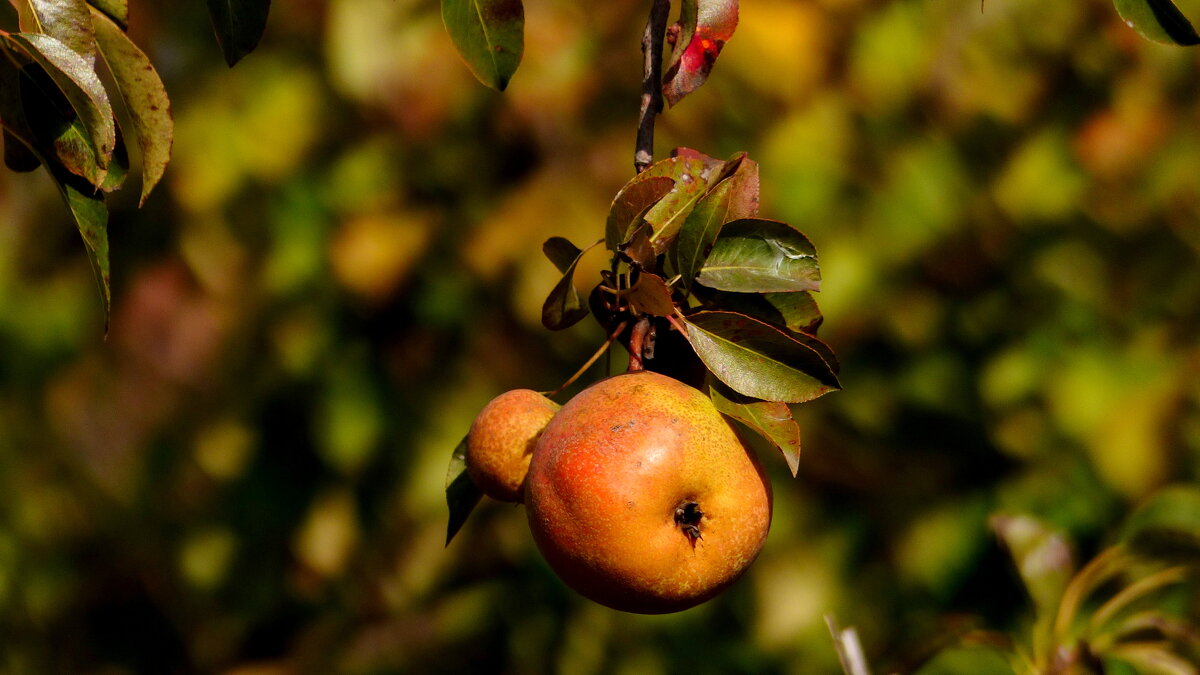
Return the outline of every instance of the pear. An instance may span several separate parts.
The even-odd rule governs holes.
[[[772,499],[769,481],[741,438],[703,393],[668,376],[640,370],[604,379],[579,393],[555,414],[537,441],[525,483],[525,500],[530,528],[540,552],[565,583],[587,598],[618,610],[652,614],[680,611],[709,599],[734,582],[754,560],[764,544],[770,524]]]
[[[518,503],[522,501],[522,488],[536,441],[560,406],[539,393],[525,388],[505,392],[488,403],[475,418],[468,433],[466,447],[466,465],[469,476],[484,494],[501,501]]]

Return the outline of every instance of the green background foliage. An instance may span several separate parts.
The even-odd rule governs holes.
[[[204,3],[129,2],[130,36],[150,57],[170,92],[177,128],[172,164],[141,210],[135,186],[108,194],[114,312],[107,339],[89,262],[53,184],[44,174],[0,173],[0,664],[5,672],[443,672],[838,672],[824,613],[856,627],[877,669],[912,663],[965,615],[994,629],[1026,631],[1034,606],[987,523],[993,513],[1028,514],[1064,533],[1084,561],[1117,539],[1130,510],[1165,486],[1200,479],[1200,134],[1199,52],[1142,41],[1105,2],[1001,0],[978,4],[896,0],[758,0],[742,4],[740,23],[707,83],[659,120],[658,154],[682,144],[722,158],[744,150],[759,163],[763,215],[803,230],[821,256],[821,337],[839,354],[842,391],[793,407],[804,438],[797,479],[765,441],[759,448],[775,485],[775,521],[764,553],[741,581],[717,600],[677,616],[623,616],[572,595],[538,559],[520,510],[485,500],[446,549],[445,463],[478,409],[502,389],[557,387],[605,338],[591,320],[553,334],[541,328],[542,301],[562,276],[540,253],[550,235],[588,243],[602,236],[611,198],[631,176],[644,3],[527,2],[522,63],[503,95],[480,86],[457,56],[436,1],[336,0],[274,4],[261,46],[230,71],[211,35]],[[941,654],[925,672],[1004,672],[1004,661],[975,644]],[[579,261],[576,279],[596,279],[605,257],[595,248]],[[1169,598],[1176,613],[1197,616],[1194,585]]]

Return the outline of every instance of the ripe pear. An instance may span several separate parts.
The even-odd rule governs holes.
[[[710,599],[737,579],[757,556],[765,541],[770,524],[772,499],[769,481],[741,438],[703,393],[668,376],[640,370],[601,380],[574,397],[552,418],[537,443],[524,487],[528,518],[535,542],[553,570],[572,588],[596,602],[623,611],[652,614],[680,611]]]
[[[503,393],[488,403],[475,418],[468,433],[465,458],[468,475],[483,493],[497,500],[518,503],[522,501],[522,489],[535,443],[547,424],[559,409],[558,405],[539,393],[528,389],[518,389]]]

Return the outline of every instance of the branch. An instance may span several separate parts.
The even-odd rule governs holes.
[[[642,45],[644,70],[642,95],[635,153],[635,169],[639,174],[653,163],[655,117],[663,110],[662,87],[662,55],[670,10],[670,0],[654,0],[643,36]]]

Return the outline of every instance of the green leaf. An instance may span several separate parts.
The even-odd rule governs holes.
[[[645,170],[623,186],[614,199],[610,208],[605,229],[605,243],[609,250],[616,251],[620,245],[627,243],[641,216],[645,214],[649,208],[669,193],[674,186],[674,180],[668,176],[655,175]]]
[[[1191,23],[1171,0],[1114,0],[1114,4],[1122,19],[1144,37],[1150,40],[1162,43],[1188,46],[1200,44],[1200,37]]]
[[[1075,566],[1073,553],[1065,535],[1026,515],[996,515],[989,520],[990,525],[1007,550],[1041,618],[1046,621],[1052,616],[1074,574]]]
[[[37,153],[51,163],[59,164],[67,170],[86,179],[98,189],[106,183],[107,167],[102,166],[86,127],[62,92],[46,70],[36,63],[28,63],[19,69],[7,67],[5,77],[9,97],[4,114],[7,125]],[[28,53],[11,43],[4,43],[3,49],[19,61],[28,61]],[[5,65],[11,65],[11,61],[5,59]]]
[[[699,201],[685,220],[679,232],[678,238],[673,247],[675,271],[680,277],[681,289],[687,294],[695,277],[728,218],[731,198],[735,184],[733,180],[727,179],[720,182]]]
[[[624,295],[632,310],[638,313],[664,317],[673,316],[676,312],[676,307],[670,289],[661,277],[647,272],[641,272],[636,283]]]
[[[21,32],[46,34],[60,41],[86,60],[90,65],[94,65],[96,50],[94,34],[87,3],[83,0],[10,0],[18,12]]]
[[[1105,656],[1125,662],[1134,668],[1134,672],[1144,675],[1196,675],[1197,669],[1190,660],[1172,652],[1163,644],[1155,642],[1148,643],[1128,643],[1116,646],[1107,652]]]
[[[464,437],[452,454],[447,473],[445,492],[449,514],[446,541],[447,546],[463,525],[484,494],[472,481],[466,468],[466,437]]]
[[[758,165],[743,152],[737,154],[728,161],[720,165],[720,171],[709,182],[710,187],[684,221],[675,244],[671,249],[676,272],[681,278],[681,287],[685,293],[690,291],[694,278],[722,228],[728,222],[757,216],[759,200],[759,186]],[[701,155],[702,160],[711,159]]]
[[[738,0],[683,0],[681,7],[680,30],[676,45],[664,74],[663,95],[672,107],[688,94],[699,88],[706,80],[725,43],[732,37],[738,22]]]
[[[727,224],[722,231],[697,278],[698,283],[719,290],[741,292],[783,292],[819,290],[820,274],[815,248],[805,236],[786,223],[760,219],[744,219]]]
[[[118,128],[117,142],[106,173],[99,188],[105,192],[111,192],[120,188],[128,177],[130,166],[128,151],[122,135]]]
[[[470,70],[481,83],[498,91],[503,91],[520,64],[523,52],[524,11],[521,0],[442,0],[441,6],[443,21],[454,45]]]
[[[765,401],[740,395],[718,380],[710,377],[709,388],[710,398],[720,412],[741,422],[777,447],[783,455],[793,476],[797,476],[801,449],[801,437],[799,425],[795,421],[787,404],[775,401]]]
[[[1200,560],[1200,487],[1180,485],[1163,489],[1153,496],[1130,516],[1123,527],[1121,539],[1132,552],[1148,557],[1181,561]]]
[[[715,167],[696,157],[678,156],[651,166],[645,173],[656,172],[652,175],[661,175],[660,170],[674,180],[673,189],[653,206],[646,214],[645,219],[654,228],[650,238],[656,252],[662,253],[673,243],[684,222],[698,201],[704,196],[710,175],[714,173]]]
[[[543,252],[561,273],[566,273],[583,252],[568,240],[562,237],[555,236],[548,239],[543,245]]]
[[[106,326],[111,304],[110,278],[107,227],[108,214],[101,194],[95,187],[53,160],[53,155],[43,153],[33,138],[33,132],[27,119],[21,96],[22,82],[30,78],[15,66],[8,53],[0,56],[0,117],[3,121],[7,139],[14,139],[25,146],[47,170],[68,207],[85,244],[101,295],[104,309]],[[0,41],[0,48],[7,50],[12,47],[12,42]]]
[[[51,174],[73,217],[87,249],[102,299],[107,326],[111,303],[109,249],[107,230],[108,214],[103,197],[103,193],[92,190],[91,186],[75,175],[52,170]]]
[[[87,131],[90,144],[94,150],[97,165],[102,169],[106,168],[115,146],[116,134],[113,112],[105,90],[90,64],[64,44],[47,35],[19,33],[9,35],[8,39],[45,70],[69,102]]]
[[[125,30],[128,26],[128,11],[127,0],[87,0],[89,5],[102,12]]]
[[[129,115],[128,135],[135,139],[141,154],[142,166],[142,186],[139,205],[144,204],[148,196],[161,178],[170,159],[174,129],[169,100],[162,82],[146,55],[132,42],[118,24],[101,12],[93,10],[96,40],[101,56],[109,68]]]
[[[570,327],[586,316],[589,311],[587,305],[583,303],[580,295],[573,284],[573,279],[575,268],[585,252],[578,249],[561,237],[552,237],[543,246],[543,251],[562,272],[562,277],[545,300],[542,310],[542,324],[550,330],[560,330]],[[559,264],[566,259],[567,245],[577,252],[565,267]]]
[[[806,291],[796,292],[761,293],[737,293],[713,291],[706,305],[713,309],[724,309],[748,315],[773,325],[785,328],[795,333],[815,334],[824,319],[812,293]]]
[[[1131,606],[1159,592],[1165,588],[1179,584],[1187,580],[1192,571],[1186,566],[1182,565],[1161,570],[1139,578],[1131,584],[1127,585],[1096,609],[1089,619],[1087,633],[1094,636],[1100,634],[1107,624]]]
[[[207,6],[218,43],[222,51],[227,64],[231,67],[256,48],[266,27],[271,0],[207,0]]]
[[[703,311],[686,318],[688,337],[694,349],[705,365],[715,376],[735,391],[743,395],[764,400],[797,403],[808,401],[840,388],[836,375],[819,353],[780,329],[745,315],[723,311]]]

